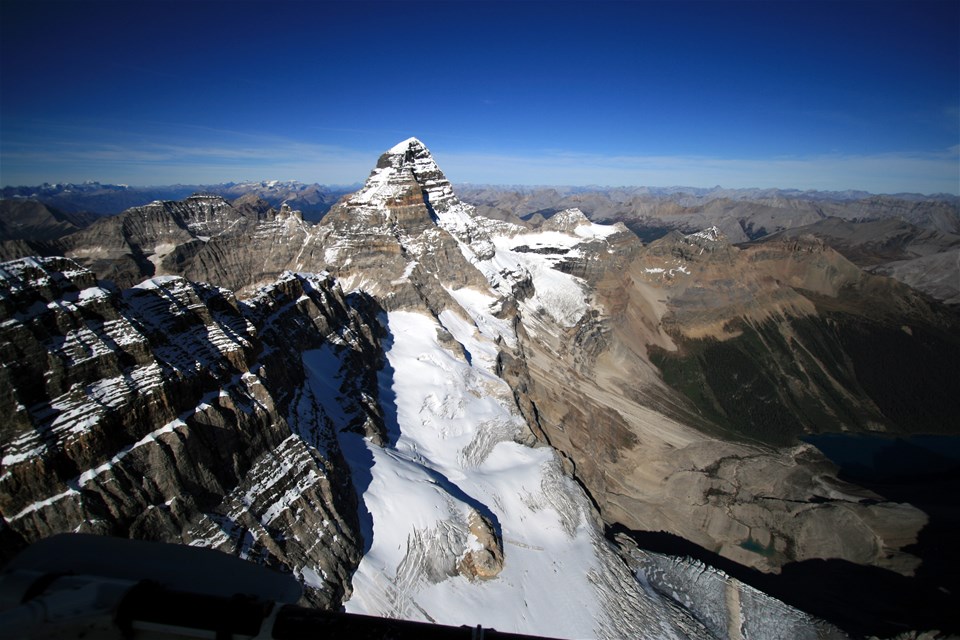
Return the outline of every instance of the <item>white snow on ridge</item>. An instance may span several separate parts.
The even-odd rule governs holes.
[[[528,273],[532,279],[535,291],[532,297],[522,301],[521,305],[528,313],[535,314],[545,313],[561,326],[573,327],[588,309],[587,295],[581,279],[553,268],[563,259],[563,254],[545,254],[530,252],[518,252],[513,249],[523,243],[537,243],[552,240],[554,235],[567,239],[571,248],[577,244],[577,240],[567,234],[532,234],[515,237],[494,236],[493,241],[497,252],[490,262],[497,274],[508,272]]]
[[[413,144],[419,144],[423,146],[421,142],[415,137],[409,137],[409,138],[395,145],[388,150],[388,153],[395,154],[399,154],[403,153]]]
[[[563,327],[573,327],[589,308],[589,299],[581,279],[558,270],[557,265],[569,258],[582,258],[586,252],[581,248],[585,242],[604,242],[610,237],[623,231],[622,225],[607,225],[590,222],[580,210],[567,210],[567,217],[577,223],[572,232],[550,229],[531,231],[511,223],[492,220],[475,214],[472,206],[458,203],[440,212],[438,224],[457,239],[464,257],[482,272],[493,289],[503,296],[512,295],[512,287],[528,276],[534,285],[534,295],[520,303],[528,316],[545,314]]]
[[[684,237],[688,240],[698,239],[716,243],[724,234],[715,225],[685,236]]]
[[[11,522],[22,518],[30,514],[41,510],[52,505],[65,498],[80,494],[77,490],[72,487],[61,493],[50,497],[44,500],[33,503],[14,515],[6,517],[7,521]]]
[[[83,302],[95,300],[102,300],[107,299],[111,296],[110,292],[98,286],[94,286],[81,290],[78,295],[78,301]]]
[[[499,338],[508,346],[512,348],[516,346],[516,335],[510,320],[497,318],[493,314],[493,307],[499,304],[498,299],[491,293],[485,293],[469,287],[465,287],[458,289],[445,289],[470,316],[477,329],[484,338],[491,341],[495,341]],[[444,325],[453,332],[450,326],[445,320]]]
[[[153,289],[160,289],[164,288],[164,285],[184,280],[183,276],[171,275],[161,275],[142,281],[131,288],[148,290]]]
[[[613,594],[597,576],[609,576],[620,566],[590,518],[587,500],[578,486],[563,474],[553,449],[526,447],[512,440],[524,426],[514,409],[509,387],[487,368],[495,348],[487,334],[453,312],[441,313],[441,321],[470,355],[470,362],[440,344],[437,320],[417,312],[391,311],[386,318],[392,339],[387,350],[388,367],[381,373],[381,403],[392,426],[391,444],[381,448],[353,433],[340,433],[341,444],[353,470],[355,486],[361,499],[361,520],[367,514],[364,536],[369,546],[353,579],[354,594],[344,607],[349,612],[462,625],[480,624],[500,630],[560,637],[641,636],[635,615],[618,609],[628,599],[637,607],[649,609],[650,620],[670,618],[628,586]],[[503,535],[504,567],[499,575],[489,580],[469,579],[456,572],[457,560],[477,544],[465,523],[472,509],[490,517]],[[316,395],[328,394],[329,382],[314,376],[308,381]],[[669,625],[657,629],[656,637],[674,637]]]
[[[530,315],[546,314],[559,324],[566,327],[574,326],[588,309],[587,295],[580,279],[554,268],[563,258],[564,254],[546,254],[512,250],[530,239],[526,236],[493,236],[490,241],[493,255],[489,258],[480,259],[471,246],[461,241],[460,247],[463,254],[486,278],[493,290],[503,297],[511,297],[513,287],[528,277],[534,285],[533,295],[520,303],[521,307]],[[562,234],[568,241],[570,236]],[[566,255],[578,255],[572,252]]]
[[[604,239],[623,231],[623,228],[617,225],[612,225],[590,222],[587,224],[579,225],[574,229],[574,233],[582,238],[592,239],[595,238],[602,238]]]
[[[363,188],[351,197],[352,201],[358,203],[372,205],[379,209],[388,198],[395,197],[399,192],[398,188],[390,184],[389,180],[396,174],[396,169],[392,167],[385,167],[381,168],[376,168],[368,178]]]

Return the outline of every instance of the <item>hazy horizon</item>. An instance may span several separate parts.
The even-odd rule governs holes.
[[[703,186],[674,184],[653,185],[553,184],[520,184],[498,183],[456,182],[450,181],[454,188],[488,188],[507,190],[566,189],[588,192],[594,190],[602,191],[611,190],[648,190],[681,193],[687,190],[699,192],[726,191],[746,192],[755,191],[779,191],[787,193],[814,193],[829,194],[862,193],[877,196],[917,196],[925,198],[960,198],[959,194],[944,192],[934,192],[928,193],[901,191],[897,192],[877,192],[855,189],[833,190],[802,189],[790,187],[729,187],[722,185]],[[340,183],[308,182],[297,180],[277,178],[260,179],[227,180],[223,182],[185,182],[146,184],[117,183],[101,180],[44,182],[33,184],[0,185],[0,189],[13,189],[36,188],[46,185],[51,187],[70,184],[79,186],[91,184],[98,184],[104,187],[121,187],[144,190],[181,187],[210,187],[214,186],[275,183],[295,183],[307,186],[317,186],[335,190],[354,190],[362,188],[364,180],[348,184]]]

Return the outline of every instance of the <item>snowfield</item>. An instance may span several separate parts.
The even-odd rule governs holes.
[[[395,310],[384,317],[390,336],[386,344],[388,365],[380,372],[381,400],[390,428],[390,444],[382,448],[356,434],[344,432],[338,436],[354,475],[367,549],[353,580],[353,595],[345,605],[348,612],[461,625],[481,625],[501,630],[559,637],[681,637],[669,623],[676,615],[642,592],[624,564],[613,553],[589,515],[588,500],[575,483],[564,475],[555,453],[547,447],[532,448],[515,442],[526,429],[514,408],[510,388],[491,371],[496,350],[489,329],[503,329],[493,324],[484,332],[454,311],[443,312],[440,321],[420,313]],[[468,524],[474,511],[491,521],[503,540],[503,569],[491,579],[469,578],[456,570],[465,553],[482,547]],[[309,352],[304,358],[312,374],[309,384],[317,396],[330,398],[331,376],[339,376],[329,359]],[[452,335],[461,348],[444,346],[441,335]],[[476,294],[464,294],[480,309]]]
[[[458,203],[440,213],[438,224],[456,238],[463,254],[486,278],[491,287],[502,296],[510,296],[512,288],[521,281],[528,278],[534,287],[530,297],[519,302],[528,315],[545,315],[563,327],[574,327],[590,307],[590,296],[584,282],[579,278],[556,269],[557,265],[568,258],[583,257],[581,246],[585,241],[603,241],[621,230],[616,226],[598,224],[587,221],[579,210],[569,210],[584,220],[570,232],[552,231],[530,231],[507,222],[486,220],[474,215],[472,206]]]

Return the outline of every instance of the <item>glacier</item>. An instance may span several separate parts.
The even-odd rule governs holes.
[[[395,407],[389,443],[384,448],[355,433],[339,434],[368,518],[368,548],[353,578],[353,596],[344,604],[348,612],[458,625],[468,623],[505,630],[557,637],[688,637],[674,621],[677,613],[645,595],[604,538],[582,490],[563,472],[556,453],[548,447],[531,447],[518,442],[526,427],[514,408],[510,388],[491,371],[489,354],[496,346],[468,320],[449,310],[439,320],[419,312],[393,311],[383,318],[389,336],[386,354],[389,364],[380,374],[381,396]],[[486,579],[461,575],[455,565],[477,542],[468,525],[473,510],[491,518],[503,540],[503,568],[498,575]],[[313,373],[309,381],[317,395],[329,388],[330,367],[308,366]],[[461,349],[452,350],[437,339],[444,330],[452,335]],[[304,361],[317,363],[313,354],[305,354]],[[661,620],[657,629],[648,627],[651,620]]]

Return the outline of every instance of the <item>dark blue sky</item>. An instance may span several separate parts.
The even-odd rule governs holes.
[[[960,2],[789,1],[745,2],[285,2],[174,1],[66,2],[1,0],[0,184],[93,180],[138,184],[273,179],[350,183],[362,180],[382,151],[412,134],[424,140],[452,181],[480,183],[770,186],[831,189],[860,188],[878,192],[960,192]]]

